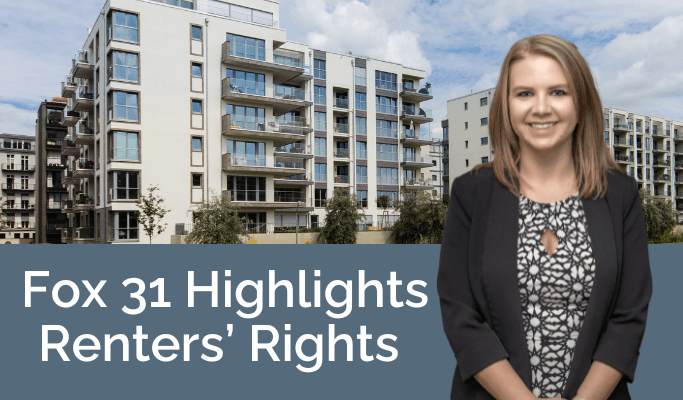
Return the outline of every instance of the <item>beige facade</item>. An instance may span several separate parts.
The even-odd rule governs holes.
[[[29,136],[5,134],[0,134],[0,180],[1,184],[0,201],[0,216],[6,223],[6,228],[0,230],[0,243],[13,242],[19,243],[14,239],[25,239],[29,241],[34,238],[36,205],[35,197],[36,180],[35,137]]]
[[[192,220],[190,209],[213,196],[227,195],[247,219],[251,232],[270,232],[298,224],[302,226],[320,225],[324,220],[324,199],[337,187],[367,191],[368,214],[378,218],[374,200],[379,190],[400,192],[405,187],[422,190],[429,187],[422,172],[430,158],[421,137],[409,130],[432,121],[419,103],[432,98],[427,89],[419,91],[424,72],[396,64],[314,50],[303,44],[287,41],[285,30],[279,27],[279,3],[266,0],[226,1],[204,0],[188,1],[108,0],[63,83],[63,97],[70,99],[65,116],[70,131],[61,152],[68,160],[64,178],[72,200],[65,204],[70,226],[62,231],[65,243],[148,243],[134,219],[135,200],[152,186],[159,188],[169,212],[164,219],[170,227],[153,242],[169,244],[171,235],[189,230]],[[397,169],[397,179],[387,188],[376,181],[375,140],[375,70],[396,75],[396,87],[383,95],[394,100],[394,108],[382,118],[394,120],[394,137],[378,140],[395,146],[396,158],[383,166]],[[357,161],[357,115],[367,117],[367,158]],[[366,64],[367,84],[361,89],[352,62]],[[362,112],[354,105],[356,91],[367,94],[367,109]],[[325,79],[314,78],[315,59],[325,61]],[[360,184],[354,167],[365,163],[368,181]],[[325,104],[314,104],[316,86],[325,87]],[[316,163],[326,164],[325,179],[316,180]],[[316,138],[325,138],[324,155],[316,155]],[[336,92],[348,95],[345,109],[342,101],[335,106]],[[327,115],[323,123],[315,119],[315,110]],[[316,203],[316,189],[326,189],[325,198],[320,191]],[[409,87],[402,90],[403,80]]]

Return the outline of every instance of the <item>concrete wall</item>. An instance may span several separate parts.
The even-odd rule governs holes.
[[[274,234],[254,234],[244,239],[244,242],[250,244],[296,244],[296,233],[276,233]],[[393,244],[394,242],[391,237],[391,231],[370,231],[366,232],[358,232],[357,240],[357,244]],[[299,244],[316,244],[319,233],[299,233]],[[185,244],[185,236],[172,235],[171,240],[171,244]]]

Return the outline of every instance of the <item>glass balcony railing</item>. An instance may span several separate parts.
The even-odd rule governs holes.
[[[343,109],[347,109],[349,108],[349,104],[348,99],[342,98],[334,98],[334,107]]]
[[[349,128],[348,124],[340,123],[335,123],[333,128],[335,133],[341,133],[348,134],[349,132]]]
[[[193,10],[195,9],[195,5],[194,1],[178,0],[151,0],[153,1],[165,4],[183,8]]]
[[[304,163],[302,160],[276,159],[278,158],[274,159],[274,164],[273,164],[275,168],[283,168],[304,169]]]
[[[398,177],[397,177],[378,176],[380,177],[377,177],[377,182],[378,184],[391,185],[398,185],[399,179],[398,181]]]
[[[398,153],[396,152],[387,152],[377,151],[376,153],[376,157],[378,161],[398,161]]]
[[[349,149],[347,148],[335,148],[334,151],[334,157],[341,158],[348,158],[349,156]]]
[[[350,182],[349,175],[335,175],[334,179],[334,183],[348,183]]]
[[[308,176],[305,174],[300,174],[296,175],[293,175],[285,177],[279,178],[274,178],[277,179],[291,180],[300,181],[308,181],[310,180]]]
[[[231,157],[231,166],[259,166],[266,167],[266,155],[244,154],[240,154],[232,153],[230,159]]]
[[[90,64],[89,59],[89,54],[87,50],[82,49],[78,51],[76,57],[76,61],[79,63],[85,63]]]
[[[277,50],[273,52],[273,62],[277,64],[295,67],[300,68],[304,68],[304,59],[303,55],[296,55],[295,53],[291,53],[282,51],[277,51]]]
[[[377,136],[382,137],[397,138],[398,136],[398,131],[397,129],[383,128],[377,128],[376,133]]]
[[[431,85],[430,87],[425,86],[421,88],[415,88],[409,85],[404,85],[402,90],[406,93],[419,94],[428,95],[432,95]]]
[[[397,114],[397,107],[388,105],[376,104],[376,112],[380,113],[389,114],[393,114],[393,115]]]
[[[305,145],[301,143],[295,143],[289,144],[284,146],[274,147],[274,152],[294,154],[310,154]]]
[[[423,109],[421,108],[403,106],[403,114],[405,115],[416,116],[426,118],[432,118],[432,110]]]
[[[304,90],[299,88],[279,85],[273,85],[262,82],[253,81],[240,79],[230,78],[230,92],[235,93],[253,95],[288,100],[306,101],[308,99],[307,92]]]
[[[87,85],[79,85],[76,94],[76,98],[79,99],[83,99],[92,100],[94,99],[94,95],[92,91]]]
[[[199,11],[222,16],[237,20],[254,23],[271,27],[278,27],[278,22],[273,19],[272,14],[242,6],[236,6],[231,4],[223,3],[216,1],[209,1],[208,4],[197,4],[194,9]]]
[[[280,133],[295,134],[302,134],[303,130],[296,121],[283,120],[282,118],[268,119],[262,117],[248,116],[233,114],[228,114],[225,116],[229,116],[230,123],[229,127],[232,129],[243,129],[255,131]],[[224,128],[228,128],[226,125]]]
[[[302,202],[306,201],[305,193],[300,192],[286,191],[280,191],[274,190],[274,202],[285,202],[289,203]]]

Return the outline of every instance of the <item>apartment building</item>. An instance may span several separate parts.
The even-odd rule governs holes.
[[[429,152],[432,164],[432,166],[429,171],[431,184],[434,188],[431,193],[435,197],[441,198],[445,195],[450,194],[444,190],[444,177],[448,175],[444,175],[444,159],[447,159],[448,144],[446,140],[434,138],[429,146]],[[447,136],[447,129],[446,131],[446,138]]]
[[[142,232],[135,219],[136,200],[154,185],[170,210],[164,220],[170,227],[154,242],[169,243],[171,235],[189,231],[192,221],[191,208],[221,194],[241,209],[251,232],[272,232],[287,226],[316,226],[324,223],[324,202],[336,187],[348,188],[375,216],[374,197],[387,193],[396,198],[402,190],[430,189],[421,170],[432,166],[421,146],[428,144],[419,126],[432,122],[428,110],[420,109],[420,102],[432,98],[428,87],[419,87],[425,72],[388,62],[325,52],[286,39],[286,31],[279,26],[279,3],[270,0],[196,1],[156,0],[108,0],[68,72],[62,95],[67,98],[68,135],[63,139],[61,153],[65,158],[64,184],[68,187],[70,201],[62,202],[69,226],[61,231],[65,243],[139,243]],[[375,97],[376,107],[366,105]]]
[[[68,101],[64,98],[61,97],[42,102],[37,113],[35,142],[36,146],[35,162],[36,168],[36,199],[35,203],[36,243],[43,243],[58,244],[62,243],[62,236],[66,235],[68,228],[66,208],[70,203],[67,187],[64,183],[64,172],[67,167],[67,155],[69,151],[74,155],[76,149],[74,145],[66,139],[69,127],[75,126],[80,121],[80,114],[76,111],[66,110]],[[62,87],[62,96],[68,96],[76,90],[76,86],[72,80],[67,80]],[[63,152],[63,147],[68,150]]]
[[[675,205],[679,220],[683,220],[683,122],[655,116],[638,114],[620,108],[604,108],[604,140],[615,160],[628,174],[636,179],[640,188],[645,188],[651,195],[665,198]],[[466,172],[476,165],[493,159],[493,153],[490,147],[488,137],[488,123],[489,105],[495,89],[490,89],[447,101],[447,120],[441,122],[445,133],[450,129],[450,135],[455,141],[449,148],[449,179],[453,179]]]
[[[1,183],[0,202],[0,217],[6,222],[5,229],[0,229],[0,243],[17,243],[16,239],[33,239],[35,232],[35,198],[36,166],[35,153],[35,138],[31,136],[0,134],[0,179]]]

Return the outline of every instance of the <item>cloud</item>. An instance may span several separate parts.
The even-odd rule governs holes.
[[[27,135],[31,136],[35,135],[35,127],[37,112],[37,106],[35,110],[29,110],[15,106],[16,105],[5,103],[0,103],[0,133],[4,133],[22,135]]]

